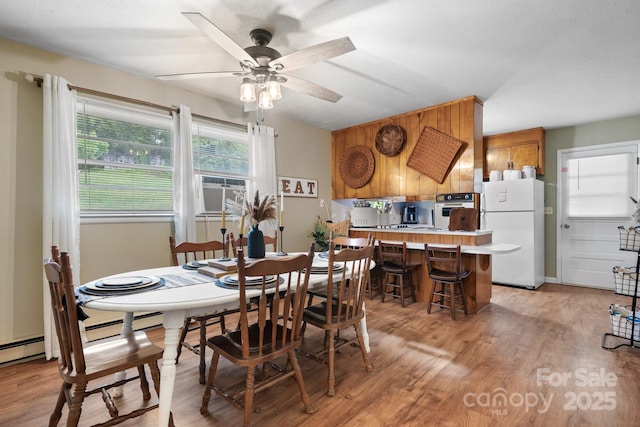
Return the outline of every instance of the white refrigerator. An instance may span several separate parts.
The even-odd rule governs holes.
[[[515,180],[484,182],[481,200],[481,228],[487,230],[493,230],[492,243],[511,243],[521,246],[521,250],[507,254],[497,254],[492,256],[492,281],[496,283],[536,289],[544,283],[544,182],[533,178]]]

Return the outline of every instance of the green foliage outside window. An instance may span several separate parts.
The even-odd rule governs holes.
[[[166,128],[95,116],[82,112],[77,115],[77,138],[79,193],[80,209],[84,211],[171,211],[173,207],[172,184],[172,157],[171,152],[172,140],[171,123],[168,118]]]

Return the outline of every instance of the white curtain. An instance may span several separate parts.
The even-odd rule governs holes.
[[[196,229],[196,185],[193,167],[192,138],[192,119],[190,107],[180,104],[179,114],[174,114],[174,177],[173,181],[174,187],[174,210],[175,238],[178,243],[185,241],[197,242]]]
[[[78,185],[76,169],[76,91],[69,90],[68,83],[64,78],[47,74],[43,77],[43,258],[51,257],[51,245],[57,245],[61,251],[68,252],[73,266],[73,275],[77,281],[80,277],[79,224]],[[58,357],[60,353],[51,310],[51,299],[46,278],[43,282],[44,341],[46,358]]]
[[[275,151],[275,133],[273,128],[265,126],[255,125],[248,123],[249,145],[249,174],[250,180],[248,190],[248,197],[253,197],[258,190],[262,199],[271,193],[277,197],[277,181]],[[267,235],[274,235],[276,227],[276,223],[267,222],[260,225],[261,230]]]

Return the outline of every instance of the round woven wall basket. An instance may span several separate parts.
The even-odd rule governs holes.
[[[381,127],[376,136],[375,141],[377,150],[382,154],[390,157],[398,155],[404,147],[406,139],[406,134],[403,128],[399,126],[389,124]]]
[[[345,184],[352,188],[359,188],[365,185],[370,180],[373,175],[375,166],[375,162],[373,154],[367,146],[357,145],[348,148],[343,155],[339,167],[340,174]]]

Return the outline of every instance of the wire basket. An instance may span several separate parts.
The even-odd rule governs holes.
[[[334,237],[339,236],[349,236],[350,220],[348,219],[335,223],[331,223],[333,222],[328,223],[324,221],[322,221],[329,231],[331,231],[334,233]]]
[[[640,251],[640,226],[632,227],[619,226],[618,229],[619,230],[620,244],[619,249],[629,251]]]
[[[634,292],[636,288],[637,270],[635,266],[631,267],[627,267],[615,266],[612,270],[614,277],[615,293],[624,295],[633,296]],[[636,290],[636,296],[640,296],[637,292]]]
[[[631,306],[622,307],[612,303],[609,307],[609,311],[611,323],[612,334],[619,337],[630,339],[633,327],[633,341],[640,341],[640,317],[637,312],[635,318],[635,327],[632,323]]]

